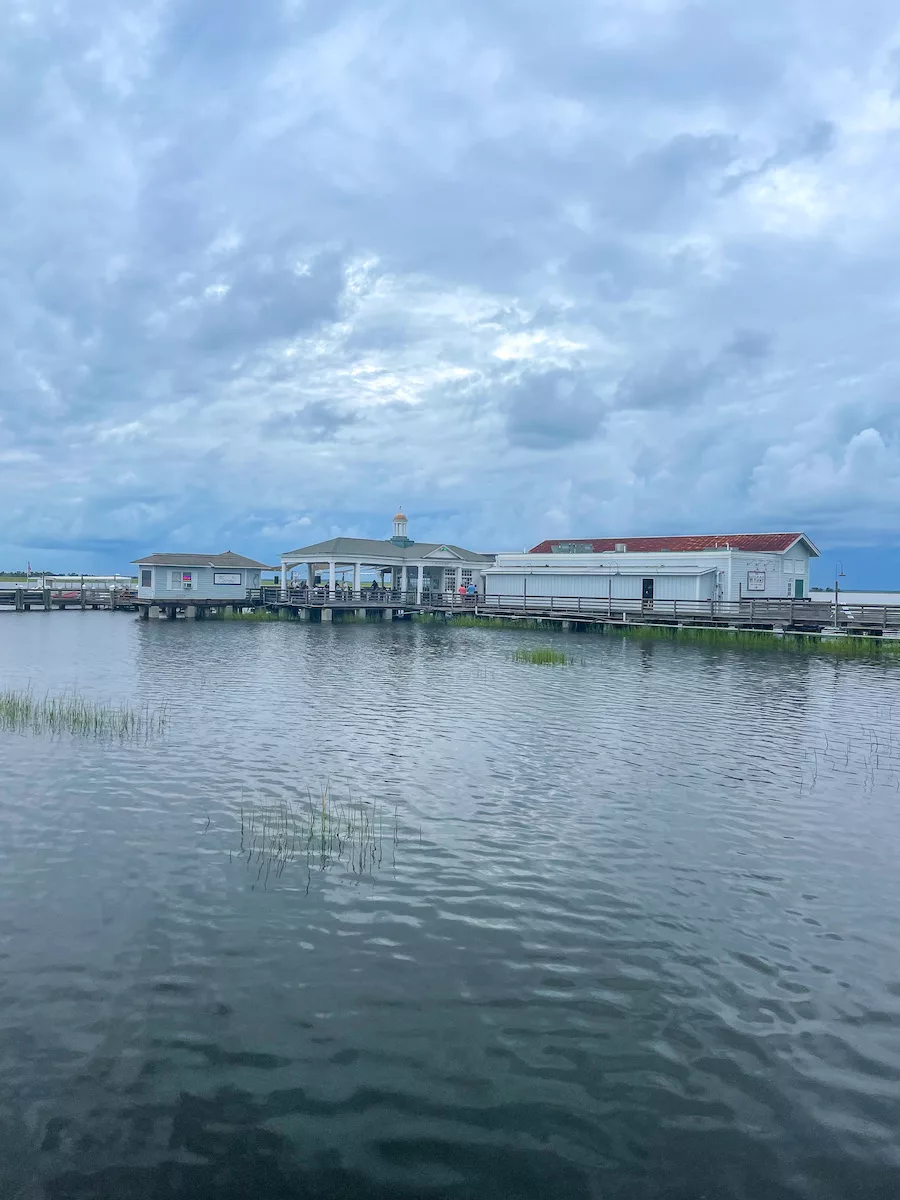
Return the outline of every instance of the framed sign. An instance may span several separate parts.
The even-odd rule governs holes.
[[[226,572],[214,572],[214,585],[239,586],[243,583],[241,572]]]
[[[766,572],[763,570],[749,570],[747,576],[747,592],[764,592],[766,589]]]

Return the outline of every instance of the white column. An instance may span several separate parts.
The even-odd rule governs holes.
[[[400,584],[400,589],[404,596],[408,589],[408,569],[406,564],[404,564],[401,569]]]
[[[310,590],[314,589],[315,583],[315,567],[314,563],[309,563],[307,566],[307,583]]]
[[[421,605],[423,591],[424,575],[424,564],[418,564],[417,582],[416,589],[416,603]]]
[[[455,568],[455,590],[458,594],[460,588],[462,584],[462,569],[461,564]]]
[[[328,567],[329,571],[329,588],[332,592],[335,590],[336,582],[336,565],[334,561],[329,561]]]
[[[288,569],[283,558],[281,561],[281,598],[287,598],[288,591],[287,586],[287,573]]]
[[[360,589],[360,561],[353,562],[353,593],[359,593]]]

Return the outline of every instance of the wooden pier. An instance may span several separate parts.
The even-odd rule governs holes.
[[[369,617],[375,619],[407,619],[415,613],[454,614],[476,612],[477,596],[452,593],[426,593],[420,597],[413,591],[403,592],[386,589],[362,589],[355,592],[348,589],[290,589],[285,596],[277,585],[249,590],[245,601],[230,599],[226,601],[204,599],[192,596],[177,600],[170,598],[138,598],[132,601],[142,619],[157,617],[175,619],[180,613],[189,619],[203,619],[220,617],[230,610],[235,614],[246,609],[267,611],[277,615],[318,622],[325,620],[342,620],[348,615]]]
[[[244,599],[223,601],[189,596],[177,599],[143,599],[127,588],[0,586],[0,610],[16,611],[73,609],[84,611],[125,610],[137,612],[142,619],[185,616],[190,619],[222,616],[227,611],[262,610],[307,621],[342,620],[349,616],[401,620],[417,614],[442,615],[449,620],[464,614],[509,620],[534,620],[577,628],[590,625],[626,626],[645,625],[767,631],[797,634],[843,634],[900,638],[900,605],[860,604],[838,600],[758,598],[735,601],[711,600],[624,600],[613,597],[490,595],[406,591],[367,587],[354,592],[346,588],[292,588],[284,595],[278,586],[265,586],[249,591]]]
[[[340,588],[333,590],[317,587],[312,589],[292,588],[285,596],[276,588],[259,588],[258,603],[272,611],[286,610],[315,617],[327,610],[333,613],[355,612],[359,615],[380,616],[390,614],[399,619],[416,613],[453,614],[465,613],[474,614],[478,604],[478,595],[452,592],[427,592],[420,595],[413,589],[405,592],[384,588],[365,588],[355,591]]]
[[[519,619],[535,619],[579,624],[648,625],[675,627],[697,627],[819,634],[827,631],[880,636],[900,636],[900,605],[876,605],[818,601],[814,599],[764,598],[734,601],[714,600],[687,601],[679,600],[624,600],[611,597],[559,597],[488,595],[478,600],[477,615]]]
[[[81,587],[29,586],[0,585],[0,608],[18,612],[35,610],[48,611],[71,609],[85,611],[136,610],[136,594],[129,589]]]

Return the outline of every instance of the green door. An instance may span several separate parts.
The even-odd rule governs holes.
[[[794,588],[794,594],[795,598],[803,598],[804,581],[801,579],[795,579]]]

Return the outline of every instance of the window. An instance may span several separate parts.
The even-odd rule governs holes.
[[[152,570],[147,568],[141,568],[141,588],[148,588],[152,587]]]
[[[191,571],[179,571],[171,571],[170,590],[192,590],[193,580]]]
[[[463,569],[461,573],[461,583],[468,588],[472,583],[473,579],[473,569]]]
[[[444,571],[444,579],[443,590],[450,591],[455,588],[455,567],[446,567]]]

